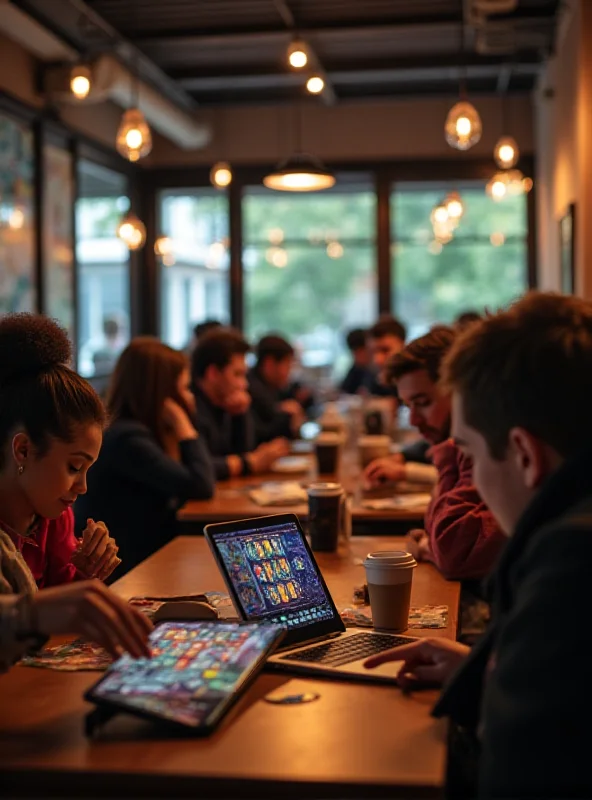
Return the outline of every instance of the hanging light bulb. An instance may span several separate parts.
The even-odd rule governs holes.
[[[336,183],[334,175],[316,158],[308,154],[296,153],[290,158],[280,164],[274,171],[263,178],[264,185],[268,188],[280,191],[294,191],[298,192],[317,191],[330,188]]]
[[[509,136],[502,136],[495,145],[494,152],[494,159],[498,167],[502,169],[508,169],[515,166],[519,158],[519,149],[515,139]]]
[[[70,73],[70,89],[73,95],[79,100],[83,100],[89,95],[91,88],[91,71],[86,65],[80,64],[76,64],[72,69]]]
[[[449,219],[456,221],[457,223],[464,214],[464,206],[460,194],[457,192],[450,192],[445,199],[444,203]]]
[[[230,165],[226,162],[217,162],[212,168],[210,172],[210,181],[214,187],[221,189],[228,187],[232,181],[232,171]]]
[[[479,115],[475,107],[470,102],[462,101],[455,104],[449,112],[445,124],[445,136],[446,140],[450,146],[456,149],[464,151],[469,149],[473,146],[480,140],[482,132],[482,123]]]
[[[150,128],[142,112],[137,108],[131,108],[123,114],[117,134],[116,141],[116,147],[119,153],[129,160],[135,162],[149,154],[152,148],[152,140]]]
[[[325,86],[325,83],[322,77],[316,75],[310,77],[305,85],[310,94],[318,94],[322,92]]]
[[[172,253],[173,249],[173,243],[170,238],[165,236],[161,236],[155,241],[154,246],[154,250],[155,254],[161,257],[164,257]]]
[[[447,225],[449,218],[449,214],[446,206],[442,203],[433,208],[430,217],[431,222],[434,227],[438,225]]]
[[[121,220],[117,228],[117,236],[125,243],[129,250],[135,251],[143,247],[146,239],[146,228],[140,219],[129,211]]]
[[[508,192],[508,175],[504,172],[498,172],[490,179],[486,186],[486,192],[494,201],[498,202],[504,199]]]
[[[308,61],[308,53],[307,48],[304,42],[299,40],[295,40],[290,45],[288,49],[288,61],[291,67],[295,69],[301,69],[307,65]]]

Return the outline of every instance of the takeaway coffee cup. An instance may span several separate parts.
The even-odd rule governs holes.
[[[391,440],[389,436],[385,435],[365,435],[358,438],[358,448],[360,457],[360,461],[362,469],[366,467],[373,461],[378,458],[384,457],[389,455],[390,451]]]
[[[317,437],[315,441],[315,451],[319,475],[335,475],[338,471],[341,451],[343,444],[344,438],[342,434],[336,432],[322,431]]]
[[[407,630],[413,572],[417,564],[412,555],[404,551],[378,551],[367,555],[364,563],[374,628],[398,632]]]
[[[337,550],[340,531],[347,526],[347,512],[346,495],[340,483],[325,483],[319,482],[310,484],[308,488],[309,514],[309,529],[312,551],[333,552]]]

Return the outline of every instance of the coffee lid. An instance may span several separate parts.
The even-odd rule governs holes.
[[[339,495],[343,493],[343,488],[340,483],[332,482],[317,482],[315,483],[311,483],[308,487],[308,495],[318,497],[326,497]]]
[[[370,566],[374,568],[389,568],[393,567],[400,568],[413,568],[417,566],[417,562],[411,554],[405,551],[376,551],[367,555],[363,566]]]
[[[344,438],[343,434],[337,432],[331,431],[321,431],[316,438],[316,442],[323,444],[339,444],[343,442]]]

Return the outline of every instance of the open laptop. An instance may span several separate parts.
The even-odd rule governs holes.
[[[363,661],[369,656],[415,640],[410,637],[379,633],[371,630],[346,629],[340,617],[296,515],[282,514],[226,523],[206,525],[204,533],[240,616],[244,620],[276,623],[285,626],[286,632],[281,649],[266,662],[275,668],[297,673],[337,677],[374,682],[394,682],[402,662],[390,662],[370,671],[363,667]]]

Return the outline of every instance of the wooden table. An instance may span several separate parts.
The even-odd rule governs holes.
[[[419,692],[405,697],[397,688],[328,680],[294,679],[276,674],[261,674],[217,732],[207,739],[163,738],[156,727],[124,715],[109,723],[98,740],[88,741],[83,734],[84,715],[90,708],[82,699],[82,692],[97,679],[97,673],[64,673],[17,666],[0,678],[0,784],[3,796],[182,797],[218,798],[237,797],[424,797],[441,796],[445,773],[445,723],[429,717],[436,691]],[[116,583],[114,587],[122,596],[188,593],[225,588],[203,538],[179,537]],[[363,570],[353,562],[373,548],[396,545],[395,540],[360,538],[352,542],[349,556],[324,555],[318,559],[338,607],[350,603],[352,586],[363,580]],[[448,630],[426,631],[426,635],[456,635],[459,584],[444,581],[432,566],[420,564],[413,579],[413,604],[447,604],[450,610]],[[273,706],[262,699],[269,691],[291,681],[290,691],[312,690],[320,693],[320,700],[300,706]]]
[[[363,500],[390,497],[396,492],[393,486],[367,491],[362,490],[361,473],[354,454],[348,453],[339,475],[319,478],[315,472],[313,462],[308,473],[299,475],[269,474],[262,476],[249,476],[230,479],[219,483],[213,498],[206,501],[189,501],[177,512],[182,534],[201,534],[205,524],[288,512],[297,514],[304,522],[308,516],[308,504],[263,507],[255,503],[249,496],[249,490],[269,481],[300,481],[304,483],[314,480],[338,480],[344,487],[352,500],[352,532],[357,535],[385,535],[394,536],[403,535],[411,528],[423,527],[426,506],[405,508],[369,509],[362,506]],[[403,496],[410,491],[430,493],[432,487],[399,485],[399,493]]]

